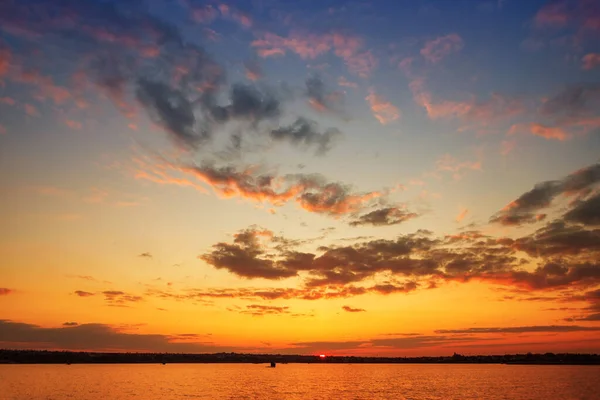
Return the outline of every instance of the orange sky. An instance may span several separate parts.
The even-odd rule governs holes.
[[[375,355],[430,355],[600,351],[600,112],[600,8],[592,0],[432,2],[331,2],[301,6],[283,2],[187,1],[94,2],[33,0],[0,4],[0,347],[85,350],[203,352],[221,351]]]

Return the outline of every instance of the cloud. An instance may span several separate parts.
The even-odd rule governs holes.
[[[457,100],[441,100],[435,99],[433,94],[426,88],[425,78],[413,76],[408,66],[403,66],[410,80],[409,86],[415,102],[426,110],[428,117],[433,120],[442,119],[459,119],[463,124],[458,131],[473,129],[485,133],[489,131],[491,124],[506,121],[527,112],[527,105],[519,98],[503,95],[499,93],[493,93],[486,99],[478,99],[474,96],[470,96],[466,99]]]
[[[7,288],[0,288],[0,296],[6,295],[10,295],[10,294],[14,293],[14,290]]]
[[[153,258],[153,255],[152,254],[148,252],[146,252],[139,254],[138,257],[147,258]]]
[[[577,201],[574,206],[563,216],[566,221],[578,223],[589,226],[600,226],[600,191],[588,199]]]
[[[530,131],[533,135],[542,137],[548,139],[555,139],[561,141],[566,140],[569,136],[562,128],[558,127],[549,127],[541,124],[533,123],[529,125]]]
[[[192,104],[181,91],[170,87],[166,84],[143,79],[138,82],[137,98],[140,102],[148,111],[152,119],[166,129],[178,143],[192,147],[196,147],[202,142],[207,140],[209,136],[209,132],[201,127],[197,127],[197,123]]]
[[[164,184],[173,184],[193,187],[200,192],[206,192],[202,183],[213,189],[216,194],[225,198],[238,197],[257,202],[267,202],[276,206],[281,206],[293,200],[303,209],[309,212],[336,217],[361,211],[373,205],[376,200],[384,197],[385,193],[376,191],[363,193],[355,192],[351,186],[340,182],[331,182],[319,174],[290,174],[279,176],[275,174],[262,172],[260,166],[236,167],[232,165],[217,167],[211,164],[179,166],[161,160],[162,164],[151,164],[142,159],[135,159],[140,169],[134,173],[137,178]],[[312,136],[308,135],[315,141],[317,137],[322,143],[327,141],[321,136]],[[301,130],[297,131],[303,139],[307,133]],[[293,135],[294,131],[286,133]]]
[[[526,223],[532,223],[539,220],[537,216],[538,212],[550,206],[554,199],[560,195],[575,195],[584,193],[600,182],[600,164],[593,164],[593,165],[583,168],[565,177],[561,180],[547,181],[536,184],[533,189],[525,193],[515,200],[510,203],[492,217],[489,222],[500,223],[504,225],[520,225]]]
[[[462,208],[458,215],[457,214],[456,219],[455,217],[456,222],[462,222],[467,215],[469,211],[467,208]]]
[[[591,70],[600,67],[600,53],[590,53],[585,55],[582,59],[582,68],[585,70]]]
[[[418,217],[418,214],[402,209],[394,207],[388,207],[386,208],[382,208],[365,214],[350,222],[350,226],[372,225],[375,226],[386,226],[399,224],[414,218]]]
[[[80,325],[76,322],[66,322],[61,325],[65,327],[71,327]]]
[[[452,177],[457,180],[462,178],[464,171],[469,170],[478,171],[482,171],[482,166],[480,161],[461,161],[457,159],[449,154],[445,154],[436,161],[436,171],[439,172],[450,173],[454,176]]]
[[[109,303],[109,305],[120,306],[124,306],[128,303],[135,303],[143,301],[143,297],[129,294],[121,291],[108,290],[101,293],[105,296],[105,301]]]
[[[283,126],[271,131],[269,136],[276,141],[287,141],[292,144],[307,147],[316,146],[316,155],[323,155],[331,149],[333,143],[337,137],[341,136],[341,132],[336,128],[330,128],[323,133],[317,132],[318,126],[316,122],[300,116],[295,122],[288,126]]]
[[[600,331],[600,327],[594,327],[571,325],[548,325],[546,326],[528,326],[506,327],[473,328],[458,329],[440,330],[435,331],[436,334],[505,334],[535,333],[562,332]]]
[[[34,106],[30,104],[25,104],[24,107],[27,114],[28,115],[32,117],[39,117],[40,115],[40,114],[37,108]]]
[[[256,60],[245,61],[244,65],[246,78],[252,81],[256,81],[262,78],[263,77],[263,73],[261,68],[259,64]]]
[[[265,32],[260,38],[253,41],[251,45],[257,48],[258,56],[265,57],[280,56],[285,55],[289,51],[295,53],[303,59],[314,59],[331,51],[345,62],[349,71],[363,78],[368,78],[372,72],[378,65],[378,59],[368,50],[363,50],[363,41],[359,38],[355,36],[345,35],[338,32],[318,34],[302,32],[291,32],[286,38],[269,32]]]
[[[461,50],[464,46],[464,42],[460,36],[454,33],[452,33],[426,42],[420,53],[425,59],[432,63],[438,63],[446,57]]]
[[[342,309],[347,312],[354,313],[362,312],[366,312],[366,310],[361,308],[355,308],[348,306],[342,306]]]
[[[73,293],[80,297],[87,297],[94,296],[94,293],[78,290],[77,290]]]
[[[346,79],[345,77],[341,76],[340,76],[337,81],[339,86],[352,88],[356,88],[359,86],[354,82],[352,82]]]
[[[10,48],[1,45],[0,43],[0,77],[6,75],[9,70],[12,58],[12,54]]]
[[[374,116],[381,124],[385,125],[390,123],[399,119],[401,115],[400,110],[390,102],[381,96],[376,94],[372,89],[369,95],[365,99],[369,104]]]
[[[573,117],[594,115],[597,111],[597,107],[600,103],[600,84],[594,83],[589,83],[585,84],[578,84],[567,86],[559,92],[545,101],[540,108],[540,113],[545,116],[556,117]]]
[[[0,336],[2,340],[3,346],[18,349],[36,349],[121,352],[159,352],[182,353],[202,353],[222,351],[233,351],[232,347],[221,347],[198,341],[178,341],[178,335],[142,334],[124,332],[110,325],[92,323],[50,328],[36,325],[5,320],[0,320]]]
[[[534,18],[534,24],[537,28],[554,27],[565,27],[569,22],[571,15],[568,9],[568,1],[553,1],[541,8],[536,14]]]
[[[277,315],[284,314],[290,314],[289,307],[285,306],[282,307],[278,306],[271,306],[255,304],[250,304],[252,305],[247,305],[245,309],[238,311],[243,314],[247,314],[253,316]]]
[[[328,91],[323,81],[317,76],[313,76],[306,80],[306,95],[309,101],[309,105],[315,110],[319,112],[327,112],[337,114],[341,112],[340,109],[343,98],[343,93]]]

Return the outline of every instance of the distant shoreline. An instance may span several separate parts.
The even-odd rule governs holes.
[[[295,363],[312,364],[496,364],[519,365],[600,365],[600,355],[596,354],[554,353],[534,354],[474,355],[467,356],[458,354],[452,356],[426,357],[391,357],[329,356],[321,357],[314,355],[251,354],[235,353],[194,354],[172,353],[128,353],[98,352],[55,351],[33,350],[6,350],[0,350],[0,364],[6,365],[25,364],[193,364],[214,364],[218,363],[235,364],[268,364],[272,362],[279,364]]]

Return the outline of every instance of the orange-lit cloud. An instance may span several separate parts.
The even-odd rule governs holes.
[[[300,174],[280,176],[259,173],[256,167],[251,166],[241,169],[230,166],[218,168],[209,165],[199,166],[177,166],[166,162],[154,164],[142,159],[138,158],[133,160],[138,165],[133,175],[138,179],[142,179],[164,184],[172,184],[192,187],[201,192],[206,193],[205,185],[211,188],[215,194],[223,198],[230,198],[237,197],[256,202],[266,202],[276,206],[281,206],[291,201],[295,201],[300,207],[306,211],[328,215],[335,217],[360,211],[386,193],[375,191],[364,193],[356,193],[352,191],[350,186],[335,182],[329,182],[323,177],[315,174],[309,175]]]
[[[516,124],[512,126],[508,132],[509,135],[513,135],[519,132],[528,132],[536,136],[542,137],[546,139],[564,141],[570,138],[570,134],[561,127],[556,126],[552,127],[537,123],[532,123],[528,124]]]
[[[534,135],[543,137],[547,139],[554,139],[562,141],[567,140],[569,136],[562,128],[558,127],[549,127],[541,124],[533,123],[530,126],[530,132]]]
[[[375,117],[381,124],[385,125],[399,119],[401,115],[399,109],[390,102],[381,96],[376,94],[372,89],[369,94],[365,99],[368,102],[372,112]]]
[[[464,43],[462,39],[459,35],[453,33],[445,36],[439,37],[433,40],[426,42],[420,53],[425,59],[432,63],[438,63],[450,54],[460,51],[464,47]]]
[[[7,288],[0,288],[0,296],[8,295],[14,293],[14,290]]]
[[[463,221],[469,212],[470,211],[466,208],[462,208],[458,215],[457,215],[455,219],[457,223],[458,221],[459,223]]]

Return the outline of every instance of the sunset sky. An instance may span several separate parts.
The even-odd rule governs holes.
[[[437,0],[238,0],[2,0],[0,8],[0,347],[112,351],[237,352],[403,356],[532,352],[600,352],[600,3],[596,0]]]

